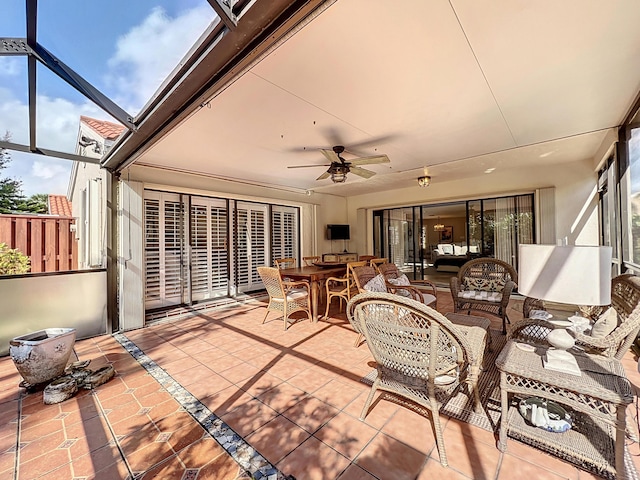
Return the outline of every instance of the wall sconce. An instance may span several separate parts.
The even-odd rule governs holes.
[[[419,187],[425,187],[429,186],[431,181],[431,177],[429,176],[422,176],[417,179]]]

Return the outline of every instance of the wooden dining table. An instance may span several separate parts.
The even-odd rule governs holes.
[[[314,266],[305,266],[282,269],[280,272],[283,278],[287,277],[296,280],[305,280],[310,283],[311,291],[311,301],[312,321],[317,323],[319,315],[318,316],[320,289],[323,281],[330,277],[342,277],[346,272],[346,265],[340,265],[335,267],[331,266]]]

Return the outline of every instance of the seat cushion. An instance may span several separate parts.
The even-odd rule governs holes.
[[[287,300],[291,301],[300,299],[308,296],[307,290],[303,290],[293,289],[287,292]]]
[[[605,312],[601,314],[594,324],[592,328],[591,335],[592,337],[601,338],[606,336],[610,334],[617,326],[618,322],[617,313],[613,307],[609,307]]]
[[[411,285],[410,281],[406,275],[407,274],[403,274],[397,278],[388,279],[389,283],[398,286],[407,286]],[[411,293],[405,289],[397,289],[395,294],[401,295],[407,297],[411,297]]]
[[[386,283],[383,274],[379,274],[373,278],[363,286],[363,289],[370,292],[387,292]]]
[[[480,300],[498,303],[500,303],[502,299],[502,293],[498,292],[479,291],[473,290],[467,290],[459,292],[458,297],[471,300]]]
[[[423,293],[422,295],[423,299],[423,303],[426,305],[430,305],[436,301],[436,297],[434,295],[426,293]]]

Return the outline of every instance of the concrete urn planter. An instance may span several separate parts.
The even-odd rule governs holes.
[[[63,374],[75,343],[76,333],[75,328],[49,328],[11,339],[9,352],[16,368],[27,384],[35,385],[51,381]]]

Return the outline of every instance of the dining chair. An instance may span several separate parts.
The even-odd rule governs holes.
[[[363,261],[370,262],[370,260],[377,258],[375,255],[360,255],[358,258],[359,261]]]
[[[350,300],[351,296],[358,292],[353,279],[353,268],[364,266],[368,263],[365,261],[358,261],[356,262],[348,262],[346,268],[346,274],[342,277],[331,277],[327,278],[325,283],[326,295],[326,304],[325,317],[328,317],[331,300],[335,297],[339,298],[340,306],[340,311],[342,311],[342,303],[344,300],[345,304]]]
[[[304,256],[306,257],[302,257],[302,259],[306,266],[313,266],[315,262],[316,263],[321,261],[321,257],[319,256]]]
[[[274,262],[275,266],[279,269],[283,269],[296,267],[297,263],[297,262],[295,257],[287,257],[289,258],[285,258],[275,259]]]
[[[384,262],[378,265],[378,272],[384,276],[385,280],[393,286],[391,289],[402,295],[413,298],[437,310],[437,288],[435,284],[428,280],[409,280],[407,276],[399,269],[395,263]],[[410,288],[397,288],[399,287],[412,287]]]
[[[378,273],[380,273],[379,270],[379,265],[387,263],[389,261],[385,258],[374,258],[369,261],[369,263],[370,265],[375,268]]]
[[[306,281],[289,281],[282,279],[279,268],[263,266],[256,267],[269,296],[269,303],[262,323],[264,324],[270,311],[283,312],[284,329],[286,332],[290,319],[290,315],[298,311],[304,311],[307,315],[310,321],[312,321],[311,305],[310,298],[310,284]]]
[[[469,399],[477,407],[481,405],[478,385],[479,375],[483,361],[487,335],[487,331],[481,328],[469,329],[465,332],[438,312],[415,300],[397,295],[383,292],[360,293],[349,301],[347,308],[347,317],[355,331],[363,334],[376,364],[377,373],[359,419],[364,420],[368,413],[376,392],[382,390],[408,399],[429,410],[441,464],[448,466],[439,412],[441,407],[463,387]]]

